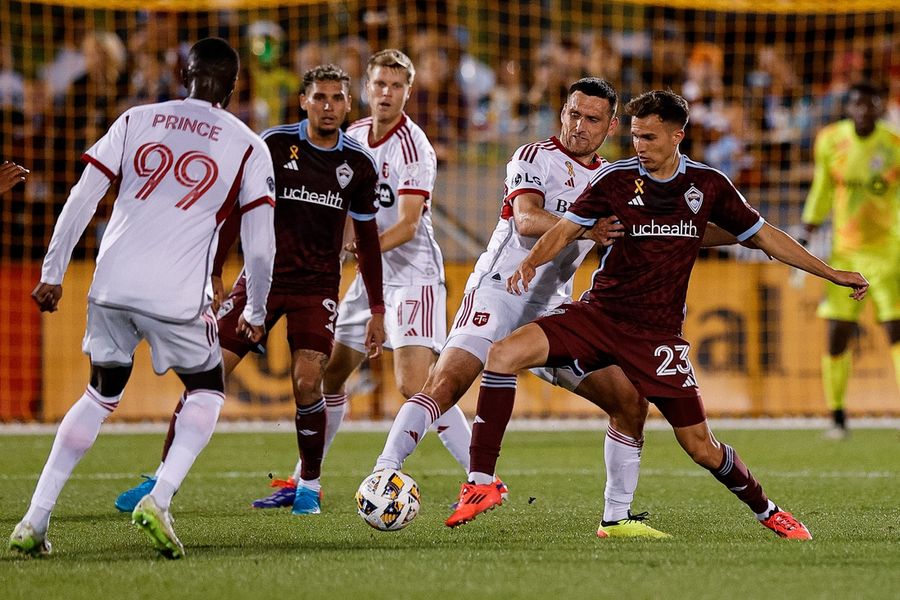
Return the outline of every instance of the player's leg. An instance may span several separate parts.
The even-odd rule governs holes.
[[[459,347],[452,347],[448,345],[439,356],[420,392],[413,395],[401,406],[393,422],[384,447],[376,462],[375,469],[400,469],[404,461],[415,449],[427,431],[435,422],[441,413],[454,406],[479,375],[483,365],[482,361],[472,353]]]
[[[823,387],[827,404],[833,418],[833,428],[828,435],[833,438],[843,438],[846,434],[845,398],[852,365],[852,352],[848,346],[857,326],[855,322],[834,320],[828,320],[827,325],[827,352],[822,358],[821,366]]]
[[[447,520],[445,524],[450,527],[456,527],[472,520],[479,514],[502,503],[501,493],[493,484],[496,465],[503,436],[510,419],[515,400],[517,373],[523,369],[545,365],[550,351],[550,343],[543,329],[533,322],[518,329],[504,339],[494,343],[488,353],[480,387],[470,451],[470,464],[469,481],[462,485],[455,511]]]
[[[292,352],[292,382],[296,407],[295,424],[300,461],[300,469],[296,479],[297,486],[292,512],[296,514],[316,514],[320,513],[321,465],[324,454],[326,422],[325,402],[322,391],[322,381],[328,361],[328,355],[317,350],[297,349]]]
[[[336,342],[325,372],[323,382],[323,388],[327,417],[324,451],[326,455],[339,429],[349,407],[349,400],[345,385],[350,376],[365,359],[365,354],[340,342]]]
[[[808,529],[788,512],[784,511],[768,498],[759,482],[753,475],[734,448],[717,440],[709,428],[702,402],[699,395],[695,398],[664,399],[651,398],[671,425],[679,443],[692,460],[707,470],[753,512],[760,523],[782,537],[793,539],[811,539]]]
[[[75,467],[94,442],[104,421],[117,406],[131,373],[133,351],[141,339],[131,321],[131,315],[126,311],[105,308],[89,303],[87,325],[82,347],[92,361],[90,381],[84,393],[67,412],[58,429],[50,454],[39,479],[27,512],[12,534],[9,544],[11,549],[30,555],[46,554],[50,552],[50,545],[46,535],[52,510],[62,489]]]
[[[52,510],[62,489],[77,464],[94,443],[103,423],[116,407],[130,375],[132,366],[104,367],[92,364],[90,382],[85,392],[67,412],[59,427],[49,456],[40,476],[28,509],[24,517],[14,530],[9,543],[10,549],[33,556],[50,554],[51,546],[46,534]]]

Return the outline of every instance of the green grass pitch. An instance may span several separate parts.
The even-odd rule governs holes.
[[[195,465],[172,505],[176,529],[186,546],[186,559],[171,562],[158,557],[142,534],[111,506],[117,493],[137,482],[137,473],[154,471],[162,436],[102,434],[63,492],[49,528],[55,554],[43,560],[24,559],[4,550],[0,554],[0,587],[3,599],[206,598],[327,598],[331,599],[544,598],[896,598],[900,596],[900,436],[895,430],[856,430],[848,441],[825,442],[818,431],[724,431],[718,436],[736,447],[774,500],[800,517],[814,534],[813,542],[787,542],[761,527],[743,505],[680,451],[669,432],[648,432],[635,511],[650,510],[652,525],[673,535],[671,540],[599,540],[594,533],[600,517],[603,483],[602,432],[509,432],[498,469],[511,488],[510,501],[457,531],[442,526],[463,474],[432,433],[405,466],[423,490],[422,513],[405,531],[377,533],[356,517],[353,495],[384,442],[384,433],[340,433],[325,464],[323,515],[294,518],[288,510],[254,511],[248,502],[267,493],[267,474],[287,475],[296,452],[293,434],[218,433]],[[6,537],[23,514],[52,441],[49,436],[0,436],[0,528]]]

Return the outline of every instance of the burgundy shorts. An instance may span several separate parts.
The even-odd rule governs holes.
[[[284,294],[269,292],[266,308],[266,335],[259,343],[252,343],[235,333],[239,318],[246,304],[246,281],[242,275],[237,281],[218,314],[218,322],[220,341],[222,348],[242,357],[250,351],[260,351],[264,348],[268,333],[282,316],[287,316],[287,334],[289,346],[292,353],[299,349],[313,350],[329,356],[332,352],[334,340],[334,324],[337,317],[337,296]]]
[[[583,301],[564,304],[534,321],[547,336],[550,346],[547,367],[568,367],[577,373],[585,373],[612,365],[618,365],[641,394],[656,405],[672,426],[682,427],[699,423],[705,419],[705,413],[693,369],[689,359],[690,344],[679,336],[651,331],[609,318],[600,306]]]

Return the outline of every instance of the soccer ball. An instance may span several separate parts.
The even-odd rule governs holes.
[[[362,482],[355,496],[359,515],[367,524],[381,531],[395,531],[406,527],[417,515],[420,507],[418,486],[412,477],[398,470],[382,469],[371,474]]]

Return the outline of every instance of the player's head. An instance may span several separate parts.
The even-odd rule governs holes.
[[[240,64],[237,52],[224,40],[220,38],[206,38],[194,44],[190,50],[187,64],[182,74],[184,83],[191,97],[206,100],[224,107],[228,104],[236,82]]]
[[[569,87],[567,99],[561,111],[561,126],[560,141],[567,150],[577,158],[591,157],[614,130],[618,122],[616,115],[618,96],[613,86],[605,80],[593,77],[577,80]]]
[[[375,53],[369,60],[367,66],[367,93],[372,115],[379,122],[389,123],[399,118],[409,96],[411,87],[415,78],[415,69],[411,60],[407,55],[396,49],[387,49]]]
[[[350,76],[338,66],[331,64],[317,66],[304,73],[300,100],[301,108],[307,112],[310,127],[320,136],[335,135],[346,118],[351,106],[351,100],[349,92]]]
[[[625,112],[632,117],[631,129],[632,139],[639,161],[644,168],[651,173],[671,165],[677,153],[679,145],[685,134],[685,130],[689,117],[689,106],[685,99],[672,91],[664,90],[654,90],[643,94],[631,100],[626,106]]]
[[[882,116],[884,108],[883,97],[883,91],[871,83],[859,82],[852,85],[848,92],[846,110],[848,116],[853,122],[857,134],[861,136],[867,136],[873,132],[877,121]]]

